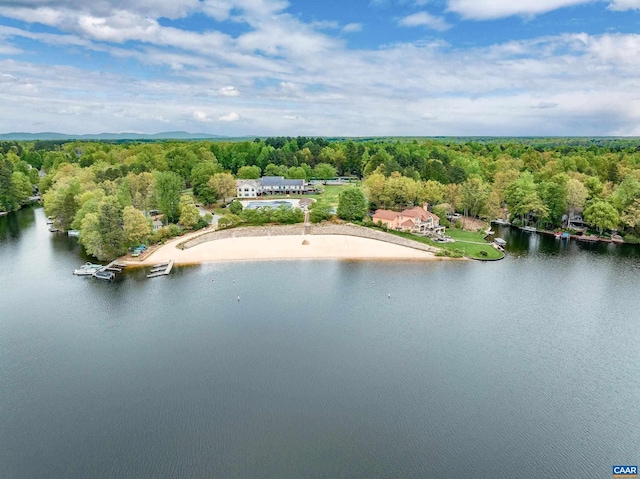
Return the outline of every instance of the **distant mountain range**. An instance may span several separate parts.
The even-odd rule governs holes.
[[[27,141],[50,140],[161,140],[165,139],[170,140],[190,140],[217,139],[230,138],[224,136],[208,134],[209,133],[190,133],[182,131],[173,131],[153,134],[143,134],[127,132],[123,133],[106,133],[94,134],[74,135],[51,132],[32,133],[18,132],[0,134],[0,140]]]

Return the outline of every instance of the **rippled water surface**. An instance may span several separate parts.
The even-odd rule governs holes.
[[[223,263],[175,269],[171,276],[147,280],[143,271],[126,273],[113,284],[72,276],[71,271],[87,260],[75,239],[48,233],[41,208],[0,218],[0,478],[181,478],[240,477],[559,478],[610,477],[612,465],[640,463],[640,308],[640,257],[636,248],[611,245],[578,245],[518,231],[497,231],[509,242],[508,258],[496,263],[297,261]]]

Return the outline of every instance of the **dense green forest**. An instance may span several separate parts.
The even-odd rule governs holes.
[[[43,195],[46,212],[61,230],[76,229],[81,230],[81,240],[90,253],[100,258],[112,258],[124,252],[127,246],[143,241],[158,241],[179,231],[203,226],[195,205],[229,201],[235,194],[234,179],[276,175],[289,178],[328,179],[337,175],[360,177],[371,209],[380,207],[395,209],[426,202],[438,213],[458,212],[492,219],[508,215],[517,224],[530,224],[550,229],[561,227],[565,215],[581,214],[587,224],[599,231],[617,229],[629,241],[636,242],[640,236],[640,140],[603,138],[455,138],[383,138],[332,140],[321,138],[296,138],[278,137],[248,141],[80,142],[48,141],[0,143],[0,211],[15,210],[27,203],[35,184]],[[156,209],[163,213],[167,227],[152,233],[147,212]]]

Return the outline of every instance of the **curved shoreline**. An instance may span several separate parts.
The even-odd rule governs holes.
[[[176,265],[198,264],[211,262],[304,259],[383,260],[407,260],[416,261],[452,259],[434,256],[437,249],[423,243],[415,242],[379,231],[353,225],[297,225],[244,227],[225,230],[196,233],[170,241],[151,252],[141,260],[122,259],[131,266],[147,266],[172,259]]]

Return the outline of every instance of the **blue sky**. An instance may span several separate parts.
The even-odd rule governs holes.
[[[640,135],[640,0],[321,0],[92,0],[8,0],[0,3],[0,131],[55,131],[74,134],[129,131],[145,133],[179,130],[227,135],[323,135],[327,136],[416,135]]]

